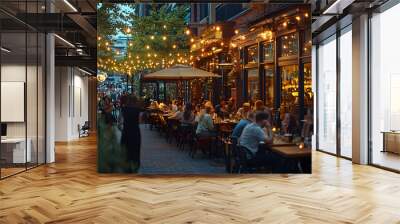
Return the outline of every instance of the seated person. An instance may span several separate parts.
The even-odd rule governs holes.
[[[239,139],[239,145],[240,145],[248,149],[248,150],[251,155],[248,155],[248,158],[254,158],[257,162],[261,163],[265,163],[267,159],[266,155],[265,150],[259,150],[259,146],[260,142],[264,142],[266,144],[272,144],[273,140],[273,137],[270,124],[269,123],[269,115],[264,112],[257,112],[255,118],[255,122],[249,124],[244,128],[242,133]]]
[[[282,121],[282,129],[284,134],[294,134],[296,130],[297,126],[297,124],[295,116],[290,113],[285,113],[284,118]]]
[[[196,135],[201,136],[215,136],[213,121],[211,115],[210,116],[211,111],[211,107],[206,106],[203,113],[201,113],[198,119],[198,122],[196,131]]]
[[[264,112],[268,113],[269,117],[270,117],[269,121],[272,126],[272,113],[271,109],[264,105],[263,101],[259,100],[257,100],[254,105],[254,112],[260,112],[264,111]]]
[[[209,113],[214,113],[215,111],[214,107],[211,101],[207,101],[204,103],[204,107],[210,107],[211,108],[211,112]]]
[[[178,105],[176,100],[173,100],[170,107],[172,112],[174,112],[178,111]]]
[[[181,123],[192,124],[194,122],[195,118],[195,116],[192,110],[192,106],[191,103],[187,103],[186,105],[185,103],[185,106],[181,119],[180,118]]]
[[[235,102],[232,96],[227,103],[227,106],[226,107],[229,114],[235,113],[236,109]]]
[[[177,111],[174,113],[172,111],[172,115],[168,117],[170,118],[168,119],[174,119],[181,120],[183,116],[183,107],[179,106]]]
[[[249,114],[248,112],[248,117],[244,119],[241,119],[237,125],[235,127],[232,132],[232,138],[239,139],[242,133],[244,128],[249,124],[253,122],[254,122],[255,114],[254,112],[250,112]]]
[[[217,113],[219,117],[223,118],[227,118],[229,117],[228,106],[226,102],[225,101],[221,101],[219,105],[217,106],[216,107],[216,113]],[[218,106],[218,110],[217,108]]]
[[[238,113],[236,114],[239,119],[244,119],[248,117],[248,113],[250,112],[251,108],[250,103],[246,103],[248,102],[244,103],[243,102],[243,107],[239,108],[240,109],[236,112]]]

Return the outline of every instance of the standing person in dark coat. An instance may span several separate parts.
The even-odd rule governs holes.
[[[121,145],[125,146],[126,150],[126,160],[130,165],[131,163],[130,172],[136,172],[140,165],[140,158],[141,136],[139,124],[139,118],[140,114],[143,110],[137,99],[134,95],[130,95],[126,97],[126,103],[125,108],[124,106],[122,110],[123,118],[123,127],[121,139]]]

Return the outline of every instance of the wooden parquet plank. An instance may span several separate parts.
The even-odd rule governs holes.
[[[317,152],[313,152],[313,175],[243,175],[221,176],[144,176],[128,174],[97,174],[96,169],[96,138],[90,137],[73,142],[57,144],[56,156],[58,162],[31,170],[25,173],[0,181],[0,223],[164,223],[310,223],[400,223],[400,175],[368,166],[355,165],[348,161]]]

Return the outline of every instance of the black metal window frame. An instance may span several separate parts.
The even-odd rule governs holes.
[[[25,134],[24,138],[25,142],[25,166],[24,170],[19,171],[6,176],[2,176],[2,169],[0,166],[0,180],[2,180],[27,171],[31,169],[36,168],[47,163],[47,33],[38,30],[31,26],[24,22],[24,32],[21,32],[21,34],[26,36],[24,38],[25,50],[25,67],[24,102],[24,116]],[[32,33],[36,35],[36,50],[36,113],[36,140],[37,144],[36,151],[36,163],[32,166],[28,166],[27,158],[28,136],[28,123],[27,100],[27,93],[28,67],[28,34]],[[38,67],[39,65],[39,38],[40,34],[43,34],[43,43],[44,50],[42,50],[42,60],[44,60],[42,72],[42,81],[44,85],[43,111],[44,115],[42,118],[42,122],[44,123],[43,138],[44,145],[42,150],[44,153],[43,158],[43,163],[39,163],[39,106],[39,81],[38,83],[39,71]],[[0,47],[2,44],[2,34],[6,32],[1,32],[1,22],[0,25]],[[36,11],[39,12],[39,1],[35,1],[36,5]],[[29,1],[26,0],[22,2],[25,3],[25,11],[27,12],[27,6]],[[2,55],[0,52],[0,68],[2,67]],[[0,143],[0,159],[1,157],[2,147]],[[0,83],[2,78],[1,72],[1,68],[0,71]],[[1,120],[1,114],[0,117],[0,123],[2,123]],[[27,13],[24,15],[27,16]],[[1,111],[1,104],[0,109]],[[47,12],[47,6],[46,9]],[[1,85],[0,88],[1,91]],[[0,95],[1,98],[1,92]]]
[[[352,23],[351,23],[342,28],[337,28],[335,33],[319,41],[316,45],[315,61],[317,66],[316,67],[316,92],[315,96],[316,104],[316,111],[313,115],[317,117],[315,126],[316,128],[316,150],[322,152],[335,156],[349,160],[353,159],[342,155],[341,150],[341,132],[340,105],[341,101],[340,92],[340,79],[341,75],[340,58],[340,44],[341,40],[340,39],[342,35],[348,32],[352,32],[351,25],[352,27]],[[336,41],[336,58],[335,62],[336,66],[336,153],[329,152],[323,149],[320,149],[319,144],[319,121],[318,117],[319,111],[319,95],[318,93],[320,89],[319,84],[319,76],[320,78],[319,69],[319,65],[318,61],[319,57],[319,47],[322,42],[324,42],[335,36],[333,40],[330,41]]]

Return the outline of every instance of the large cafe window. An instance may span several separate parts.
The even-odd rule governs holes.
[[[248,100],[250,100],[253,102],[259,99],[260,99],[259,82],[259,74],[258,69],[249,69],[248,72],[248,79],[247,86]]]
[[[274,86],[275,84],[274,79],[274,75],[273,68],[271,67],[266,66],[264,69],[265,77],[265,103],[267,107],[273,108],[274,102]]]
[[[312,45],[311,34],[311,30],[305,30],[307,31],[303,32],[303,42],[302,55],[305,56],[311,56],[311,49]]]
[[[264,62],[269,63],[274,62],[274,43],[272,42],[267,42],[263,43],[264,60]]]
[[[251,64],[252,63],[258,63],[258,47],[257,45],[253,45],[249,47],[248,46],[247,63]]]
[[[312,76],[311,71],[312,67],[311,63],[305,63],[303,68],[304,80],[304,106],[307,111],[308,109],[312,110],[313,105],[313,101],[312,82]]]
[[[298,66],[297,64],[295,65],[289,65],[280,67],[281,79],[281,106],[282,114],[289,113],[290,113],[294,114],[296,109],[295,106],[298,105],[298,98],[299,94],[298,87]]]
[[[296,56],[298,52],[298,34],[296,33],[290,33],[292,34],[285,35],[280,38],[281,42],[281,46],[280,44],[281,50],[281,57]]]

